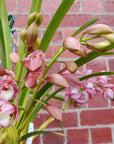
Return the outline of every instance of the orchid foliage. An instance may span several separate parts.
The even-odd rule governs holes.
[[[3,144],[8,143],[15,144],[26,143],[26,139],[31,136],[40,134],[45,133],[53,133],[63,135],[63,134],[43,130],[54,120],[57,120],[60,126],[62,127],[62,113],[71,105],[77,108],[87,103],[87,99],[84,94],[88,95],[88,98],[92,98],[92,94],[96,95],[101,92],[105,100],[108,98],[114,101],[114,85],[109,82],[110,78],[106,75],[114,75],[114,72],[106,72],[104,71],[97,73],[92,74],[92,70],[90,69],[83,72],[79,71],[79,67],[83,65],[101,55],[108,54],[108,51],[114,48],[114,31],[108,26],[104,24],[98,24],[91,26],[95,22],[100,18],[96,18],[88,22],[82,26],[66,39],[64,40],[63,44],[51,60],[47,64],[45,53],[53,36],[62,20],[72,5],[75,0],[63,0],[61,4],[52,19],[42,39],[39,39],[39,28],[42,23],[43,19],[42,15],[40,11],[42,0],[33,0],[25,29],[20,32],[21,43],[20,44],[19,51],[12,51],[10,40],[9,25],[8,25],[6,5],[4,0],[0,0],[0,50],[2,65],[0,68],[0,143]],[[52,65],[56,62],[58,58],[65,50],[69,50],[69,53],[74,53],[80,57],[74,61],[61,62],[65,65],[64,69],[55,73],[47,74]],[[27,133],[29,123],[32,122],[37,114],[41,109],[42,107],[49,112],[51,116],[46,122],[42,124],[38,131],[31,133]],[[61,110],[55,106],[47,104],[51,97],[65,102],[63,110]],[[58,94],[61,90],[65,89],[65,96],[59,96]],[[56,85],[60,87],[57,90],[53,92],[50,90]],[[98,39],[103,38],[104,40],[100,42],[92,42],[93,39]],[[83,33],[80,38],[76,40],[75,36],[81,32]],[[15,63],[15,69],[16,70],[12,71],[12,63]],[[86,46],[86,49],[83,48],[83,45]],[[87,49],[91,50],[87,53]]]

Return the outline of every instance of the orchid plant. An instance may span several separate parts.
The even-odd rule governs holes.
[[[42,0],[32,0],[31,8],[30,11],[25,29],[20,32],[21,41],[18,53],[16,50],[12,51],[10,37],[8,18],[5,0],[0,0],[0,50],[2,65],[0,68],[0,144],[22,144],[26,143],[26,139],[29,137],[34,136],[33,138],[40,134],[49,133],[53,133],[58,134],[63,136],[63,134],[44,130],[51,122],[55,120],[59,123],[60,127],[62,127],[62,113],[71,105],[77,108],[87,103],[87,99],[84,97],[87,92],[88,98],[92,98],[92,94],[102,93],[104,99],[110,98],[108,99],[114,100],[114,85],[109,82],[110,78],[106,75],[114,75],[114,72],[108,72],[102,71],[98,73],[92,73],[91,69],[87,70],[84,72],[79,71],[79,67],[91,61],[97,57],[105,54],[112,54],[111,52],[109,53],[108,51],[114,48],[114,31],[108,26],[104,24],[100,24],[92,25],[100,18],[96,18],[91,20],[82,26],[66,39],[64,40],[63,44],[56,53],[51,60],[47,64],[45,53],[53,36],[64,17],[74,2],[76,0],[63,0],[48,26],[42,39],[39,39],[39,28],[42,23],[43,19],[42,15],[40,11]],[[65,66],[62,70],[55,73],[48,73],[48,72],[52,65],[56,62],[58,58],[65,50],[69,50],[69,53],[74,53],[80,57],[75,61],[71,61],[63,62]],[[37,114],[42,108],[49,112],[51,116],[47,121],[42,124],[38,131],[28,133],[28,127],[30,122],[32,122]],[[48,104],[48,101],[52,98],[57,99],[65,102],[63,109],[61,110],[55,106]],[[65,88],[65,97],[57,95]],[[99,38],[105,39],[100,42],[91,42],[94,38],[94,41]],[[80,38],[76,40],[75,36],[81,32],[83,33]],[[53,92],[50,90],[56,85],[60,87]],[[91,51],[89,53],[85,52],[88,51],[81,46],[83,45]],[[12,64],[15,65],[15,70],[12,70]]]

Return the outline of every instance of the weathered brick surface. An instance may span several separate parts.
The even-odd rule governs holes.
[[[89,144],[89,134],[88,129],[69,129],[67,133],[68,137],[68,141],[67,139],[68,143],[69,144]]]
[[[61,132],[66,134],[66,137],[62,137],[57,135],[51,134],[47,134],[40,137],[39,136],[34,140],[33,144],[114,144],[114,137],[113,133],[114,129],[114,102],[103,98],[104,97],[100,94],[91,97],[93,98],[88,100],[88,104],[79,110],[71,106],[63,115],[63,125],[64,129],[60,130],[58,123],[55,121],[50,124],[47,128],[52,131],[52,130]],[[86,22],[93,18],[100,16],[100,20],[95,23],[103,23],[109,25],[114,31],[114,0],[76,0],[63,20],[53,38],[46,52],[47,63],[51,59],[60,47],[63,42],[63,40],[71,35],[82,25]],[[15,38],[19,44],[19,34],[20,30],[24,28],[26,24],[29,11],[32,0],[6,0],[7,8],[8,10],[8,14],[13,14],[15,17],[15,22],[14,26],[18,32],[15,32]],[[43,5],[42,3],[41,11],[43,15],[43,22],[39,30],[39,38],[43,38],[42,37],[53,15],[57,9],[59,5],[62,0],[43,0]],[[86,65],[79,68],[80,70],[87,69],[92,69],[94,73],[103,70],[114,71],[114,55],[109,55],[107,56],[103,56],[97,59],[87,63]],[[37,115],[34,121],[35,130],[39,128],[42,123],[47,120],[50,116],[49,114],[44,112],[45,110],[43,112]],[[80,57],[76,55],[67,50],[61,54],[59,58],[60,61],[64,61],[69,60],[75,60]],[[50,73],[59,71],[64,65],[63,63],[56,62],[52,67]],[[58,100],[56,102],[53,98],[49,103],[55,105],[62,110],[63,103]],[[114,83],[114,76],[111,76],[111,83]],[[79,39],[82,33],[82,32],[75,37]],[[93,40],[91,41],[102,41],[103,39]],[[58,88],[56,85],[55,90]],[[91,51],[87,49],[87,52]],[[63,89],[62,93],[65,91]],[[111,51],[114,52],[114,50]]]
[[[80,116],[81,118],[81,125],[99,125],[102,124],[100,125],[107,124],[113,124],[114,122],[114,109],[104,109],[102,110],[88,110],[82,111]]]
[[[95,144],[109,143],[112,143],[112,133],[111,128],[107,127],[106,128],[100,127],[102,128],[93,128],[91,129],[92,137],[92,142]]]
[[[103,5],[104,11],[107,12],[114,12],[114,1],[113,0],[109,1],[108,0],[104,0]]]

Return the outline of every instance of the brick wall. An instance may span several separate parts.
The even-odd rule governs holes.
[[[88,100],[88,104],[84,107],[77,110],[77,109],[70,107],[63,115],[63,125],[65,129],[61,130],[56,122],[54,122],[48,126],[47,130],[55,130],[63,133],[67,136],[63,137],[51,134],[40,135],[34,142],[34,144],[114,144],[114,103],[108,100],[104,101],[103,97],[101,95],[97,95],[92,97],[94,98]],[[47,61],[51,59],[61,45],[64,39],[69,36],[80,26],[91,19],[99,16],[102,18],[96,23],[102,23],[107,24],[114,29],[114,0],[80,0],[77,2],[75,2],[62,22],[51,42],[49,47],[46,53]],[[17,42],[18,46],[20,41],[19,34],[20,30],[25,27],[29,8],[30,10],[31,0],[6,0],[9,14],[13,14],[16,19],[14,26],[16,30],[15,35]],[[43,0],[43,4],[41,9],[43,16],[44,21],[40,28],[40,38],[41,38],[54,13],[62,0]],[[80,68],[84,70],[87,68],[92,68],[94,72],[98,72],[101,70],[114,71],[114,59],[113,55],[111,56],[103,56],[96,59]],[[36,118],[34,122],[35,128],[36,130],[47,118],[51,117],[43,110]],[[59,60],[65,60],[69,58],[68,60],[75,60],[76,56],[72,54],[70,54],[66,51],[60,56]],[[55,72],[61,69],[63,65],[57,62],[57,63],[53,65],[51,71]],[[51,100],[50,102],[61,108],[63,107],[63,102]],[[112,82],[114,85],[114,77],[112,77]]]

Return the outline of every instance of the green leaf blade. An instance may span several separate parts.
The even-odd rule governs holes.
[[[50,42],[58,27],[61,22],[68,11],[74,2],[76,0],[63,0],[61,4],[53,17],[44,35],[39,48],[41,50],[45,53]]]

